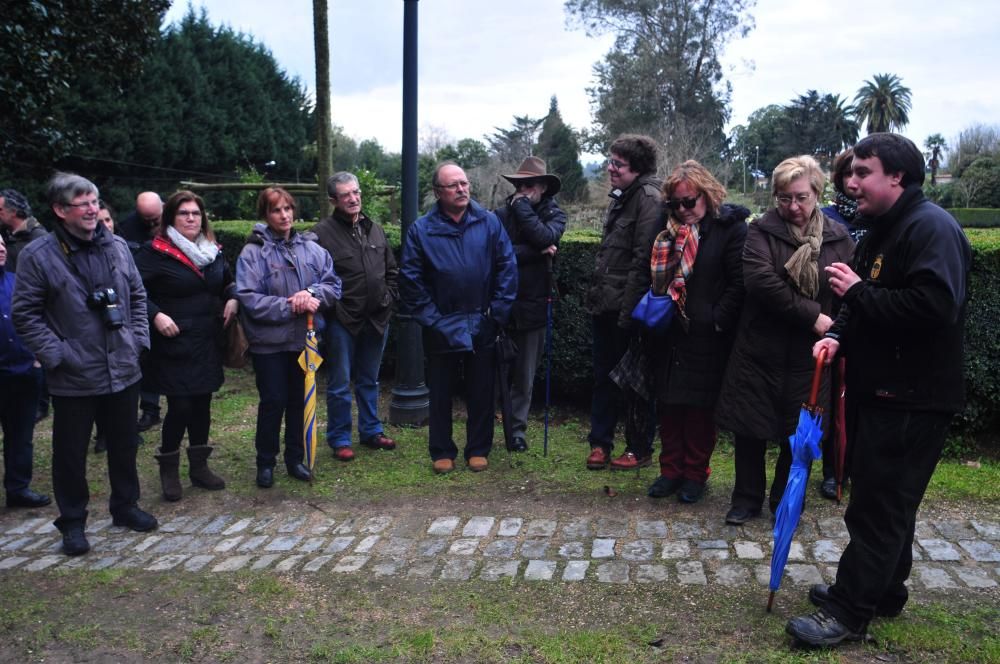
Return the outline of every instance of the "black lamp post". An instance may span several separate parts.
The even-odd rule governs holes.
[[[401,218],[402,240],[405,244],[408,229],[418,216],[417,139],[417,72],[418,0],[404,0],[403,79],[403,114]],[[419,326],[409,315],[397,315],[397,362],[396,381],[390,401],[389,420],[391,424],[418,426],[427,422],[429,411],[429,392],[425,384],[421,331]]]

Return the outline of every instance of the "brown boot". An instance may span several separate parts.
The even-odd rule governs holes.
[[[225,481],[210,470],[208,466],[207,461],[213,450],[212,446],[204,445],[202,446],[190,446],[187,450],[190,468],[189,473],[192,485],[208,490],[220,490],[225,488]]]
[[[161,448],[154,456],[159,464],[159,471],[161,484],[164,500],[171,502],[179,501],[182,497],[182,488],[179,477],[179,450],[167,453],[163,453]]]

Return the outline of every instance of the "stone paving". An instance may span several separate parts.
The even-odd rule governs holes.
[[[154,533],[136,533],[112,526],[109,518],[92,520],[86,529],[93,549],[88,555],[71,559],[60,552],[60,538],[49,518],[9,511],[0,521],[0,573],[37,572],[62,569],[123,569],[225,573],[237,570],[345,574],[455,581],[516,579],[525,582],[672,583],[684,585],[768,584],[771,529],[763,522],[747,529],[694,520],[654,520],[639,516],[624,518],[576,517],[563,519],[478,515],[402,516],[379,514],[289,516],[277,514],[250,517],[227,514],[210,517],[182,515],[166,519]],[[1000,523],[972,520],[931,520],[918,522],[911,585],[932,589],[989,589],[1000,584]],[[784,584],[803,585],[833,580],[837,561],[848,539],[841,518],[805,519],[791,548]]]

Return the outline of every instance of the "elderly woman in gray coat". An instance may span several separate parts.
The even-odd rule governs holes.
[[[769,505],[774,511],[783,494],[791,463],[788,437],[794,432],[802,402],[807,398],[814,368],[811,346],[829,330],[834,312],[834,298],[823,269],[835,262],[849,262],[855,244],[842,225],[824,216],[818,207],[818,199],[824,190],[825,176],[812,156],[802,156],[785,159],[771,174],[775,207],[749,225],[743,256],[743,275],[746,297],[734,345],[716,410],[717,425],[734,433],[736,475],[731,507],[725,522],[738,526],[759,514],[765,497],[765,453],[768,440],[777,441],[781,449],[770,493]],[[830,380],[825,375],[818,402],[825,407],[829,402]]]
[[[304,376],[297,359],[305,344],[308,316],[331,306],[341,296],[341,281],[335,273],[331,255],[316,243],[314,234],[297,232],[293,229],[296,201],[285,189],[272,187],[262,191],[258,200],[258,216],[266,222],[256,224],[238,259],[236,273],[237,296],[248,341],[260,398],[255,439],[257,454],[257,485],[265,489],[273,486],[273,469],[276,463],[282,417],[285,421],[285,442],[284,459],[289,475],[304,482],[312,478],[304,462],[303,440]]]

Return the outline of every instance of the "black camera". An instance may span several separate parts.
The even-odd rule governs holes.
[[[118,306],[118,296],[116,292],[113,288],[100,288],[91,293],[86,302],[89,309],[96,310],[101,312],[103,321],[107,329],[112,330],[120,329],[124,324],[124,320],[121,312]]]

